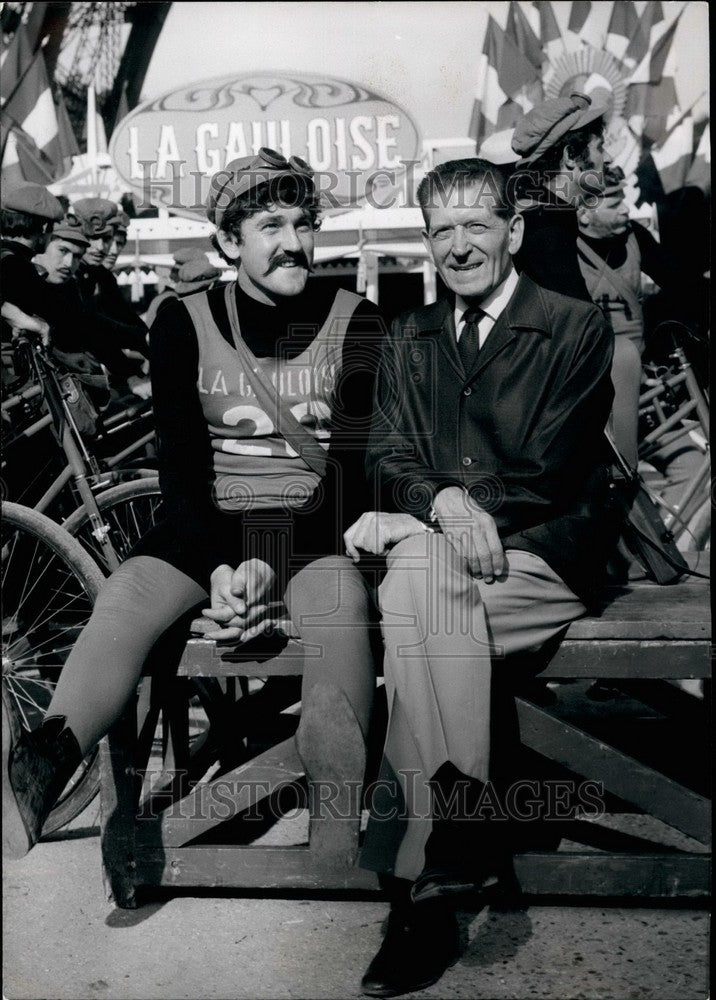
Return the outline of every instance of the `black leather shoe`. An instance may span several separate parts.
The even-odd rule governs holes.
[[[391,910],[384,940],[361,981],[361,992],[370,997],[389,998],[426,988],[439,980],[448,967],[457,960],[459,953],[459,933],[455,914],[443,905],[427,904],[420,907],[410,907]]]
[[[442,867],[426,867],[416,880],[411,890],[411,899],[416,905],[442,898],[453,898],[486,891],[498,883],[498,877],[496,873],[487,873],[483,875],[470,875],[463,871],[454,868]]]

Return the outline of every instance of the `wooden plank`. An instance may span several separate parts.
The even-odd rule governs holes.
[[[152,887],[298,890],[379,890],[376,874],[360,868],[318,868],[308,847],[218,847],[183,848],[179,851],[143,850],[137,858],[137,879],[139,884]],[[702,898],[710,895],[710,856],[683,854],[602,854],[555,852],[529,852],[514,856],[514,869],[522,891],[526,895],[667,898]]]
[[[538,674],[542,678],[583,678],[686,679],[702,679],[711,677],[711,643],[687,641],[574,640],[566,639],[561,644],[545,669]]]
[[[143,818],[137,832],[137,844],[159,843],[176,848],[220,825],[239,813],[257,805],[283,785],[298,781],[303,777],[303,768],[296,751],[294,737],[291,738],[222,775],[193,789],[190,793],[173,803],[156,818]]]
[[[620,897],[676,898],[700,898],[709,896],[711,887],[711,860],[709,855],[671,854],[609,854],[528,852],[514,856],[515,873],[523,893],[530,895],[568,896],[573,895]]]
[[[546,678],[571,677],[598,678],[602,677],[667,678],[681,679],[686,678],[703,679],[711,676],[710,659],[711,647],[708,641],[681,641],[579,640],[565,639],[541,675]],[[303,674],[304,654],[298,644],[291,643],[284,652],[269,660],[236,662],[218,653],[214,643],[208,640],[189,640],[178,670],[179,676],[250,677],[275,676],[294,676]]]
[[[180,662],[177,673],[181,676],[252,677],[301,675],[303,671],[304,658],[312,653],[299,642],[292,640],[276,655],[257,658],[258,654],[256,649],[236,652],[233,648],[223,648],[211,640],[195,638],[188,641]]]
[[[210,846],[142,850],[137,856],[137,877],[140,884],[150,886],[265,889],[291,890],[296,889],[347,889],[364,890],[379,889],[376,874],[354,866],[340,867],[336,865],[322,867],[316,864],[315,854],[306,845],[292,847]]]
[[[579,639],[682,640],[708,639],[710,635],[710,617],[709,590],[706,580],[666,586],[648,584],[617,591],[607,591],[602,606],[597,613],[575,621],[567,631],[566,636],[571,639]]]
[[[517,698],[517,704],[522,742],[539,753],[581,775],[603,783],[608,790],[704,844],[710,843],[710,801],[564,721],[556,719],[543,709]]]

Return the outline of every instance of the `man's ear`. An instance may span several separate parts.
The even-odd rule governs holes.
[[[584,228],[588,227],[591,221],[591,211],[584,206],[580,206],[577,211],[577,217],[580,228]]]
[[[524,220],[522,214],[516,214],[510,218],[508,224],[509,234],[508,249],[510,254],[513,255],[517,253],[521,247],[524,234]]]
[[[232,260],[238,260],[240,257],[240,247],[236,237],[233,233],[227,232],[219,228],[216,233],[216,239],[226,257]]]
[[[561,166],[564,170],[571,171],[575,169],[578,165],[576,158],[574,156],[571,143],[567,142],[562,150],[561,161]]]
[[[422,230],[421,235],[425,246],[432,261],[433,258],[432,251],[432,245],[429,238],[427,230]]]

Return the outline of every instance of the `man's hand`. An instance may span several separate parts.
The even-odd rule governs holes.
[[[373,512],[365,512],[344,534],[344,538],[347,554],[357,563],[360,558],[360,550],[381,556],[386,550],[409,536],[426,532],[424,524],[411,515],[402,513]]]
[[[39,316],[27,314],[13,303],[9,302],[3,302],[1,307],[2,317],[9,323],[13,330],[13,338],[22,332],[30,332],[38,334],[44,347],[48,347],[50,342],[50,328],[48,323]]]
[[[242,563],[236,570],[226,564],[219,565],[211,574],[211,607],[202,613],[222,627],[206,634],[207,638],[245,642],[267,630],[272,620],[267,616],[269,595],[276,579],[275,571],[266,563],[256,558]]]
[[[505,572],[504,552],[493,517],[477,505],[461,487],[446,487],[436,495],[433,506],[441,529],[456,551],[464,557],[471,572],[477,577],[482,577],[486,583],[491,583]]]
[[[147,400],[151,398],[152,394],[151,386],[151,382],[149,378],[144,378],[134,375],[127,378],[127,384],[131,392],[143,400]]]

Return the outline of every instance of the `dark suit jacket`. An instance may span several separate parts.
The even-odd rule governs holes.
[[[462,485],[495,518],[504,546],[525,549],[540,555],[582,599],[588,599],[601,573],[614,532],[605,504],[607,481],[603,431],[609,415],[613,394],[610,376],[614,337],[599,311],[592,305],[540,288],[523,274],[511,300],[490,333],[470,372],[464,371],[457,348],[452,304],[445,300],[402,314],[394,323],[383,350],[367,460],[368,473],[373,485],[375,509],[409,512],[426,520],[436,492],[445,485]]]

